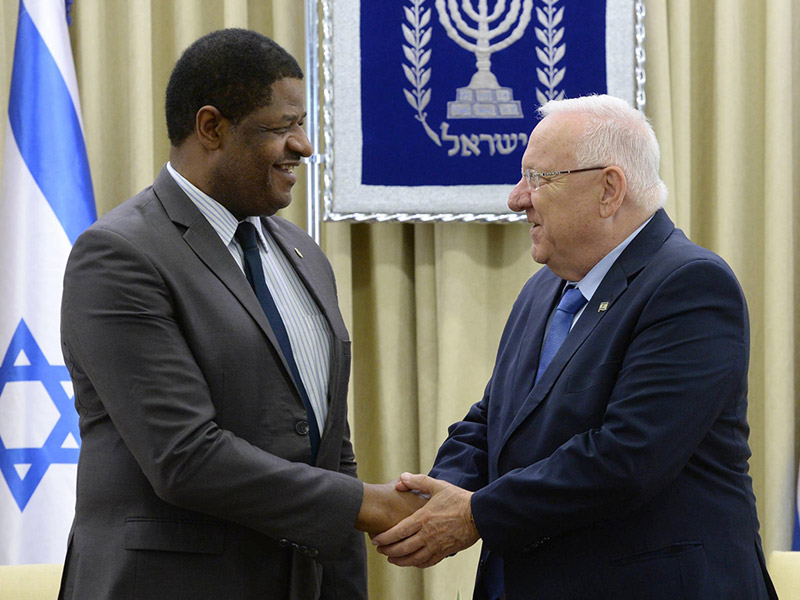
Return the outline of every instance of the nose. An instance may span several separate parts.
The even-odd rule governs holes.
[[[520,212],[526,210],[532,206],[529,187],[524,177],[521,177],[517,185],[514,187],[509,195],[507,206],[514,212]]]
[[[313,152],[313,148],[304,129],[298,126],[297,132],[289,137],[288,142],[289,148],[293,151],[298,153],[304,157],[309,157]]]

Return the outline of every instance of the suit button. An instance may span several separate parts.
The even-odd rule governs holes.
[[[310,548],[312,549],[309,549],[308,554],[309,557],[314,558],[318,555],[318,550],[314,548]]]
[[[301,545],[298,549],[300,553],[304,555],[308,555],[309,551],[307,547],[303,545]]]
[[[287,547],[291,545],[291,542],[287,539],[283,538],[279,540],[279,546],[283,547]]]
[[[309,426],[308,422],[304,420],[300,420],[295,424],[295,429],[298,434],[303,436],[308,435],[309,431]]]

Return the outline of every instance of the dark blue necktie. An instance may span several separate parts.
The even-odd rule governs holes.
[[[541,354],[535,381],[538,381],[550,363],[568,335],[575,314],[588,302],[578,288],[570,287],[563,295],[553,316],[544,344]]]
[[[299,373],[293,354],[288,334],[277,307],[266,283],[257,242],[255,227],[251,222],[243,221],[238,226],[235,236],[242,247],[244,255],[244,269],[247,279],[254,291],[268,320],[299,391],[306,410],[309,430],[309,436],[312,453],[312,465],[316,460],[320,439],[319,427],[309,398]]]

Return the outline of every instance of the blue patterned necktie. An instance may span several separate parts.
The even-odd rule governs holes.
[[[235,237],[242,247],[244,255],[244,268],[247,279],[254,291],[268,320],[299,391],[304,405],[306,409],[312,455],[312,465],[316,460],[320,439],[319,427],[309,398],[299,372],[293,353],[288,334],[277,307],[266,283],[257,242],[255,227],[251,222],[243,221],[238,225]]]
[[[544,343],[536,376],[536,383],[547,368],[569,333],[572,323],[575,314],[586,304],[587,300],[578,288],[570,286],[563,295],[557,307]]]

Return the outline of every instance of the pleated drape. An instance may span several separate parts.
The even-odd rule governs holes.
[[[694,241],[717,252],[730,263],[744,287],[750,307],[752,343],[750,373],[751,466],[766,550],[789,548],[800,417],[797,387],[800,278],[798,273],[800,176],[800,49],[794,31],[800,31],[800,3],[796,0],[647,0],[647,109],[662,145],[662,175],[670,189],[667,211]],[[463,416],[480,397],[490,374],[501,330],[517,292],[537,267],[531,260],[526,225],[325,223],[321,241],[336,270],[341,304],[355,345],[351,391],[351,421],[361,477],[368,481],[386,481],[404,470],[428,471],[449,424]],[[171,69],[181,50],[207,31],[229,26],[248,27],[273,37],[304,63],[303,1],[297,0],[75,0],[71,30],[87,145],[98,209],[101,215],[152,182],[169,151],[163,114],[164,89]],[[446,600],[471,597],[478,546],[425,571],[395,568],[370,550],[370,592],[373,599]],[[16,24],[17,2],[0,2],[0,106],[5,117]],[[286,217],[305,227],[305,182],[302,174]],[[383,157],[388,168],[392,164],[391,147]]]

